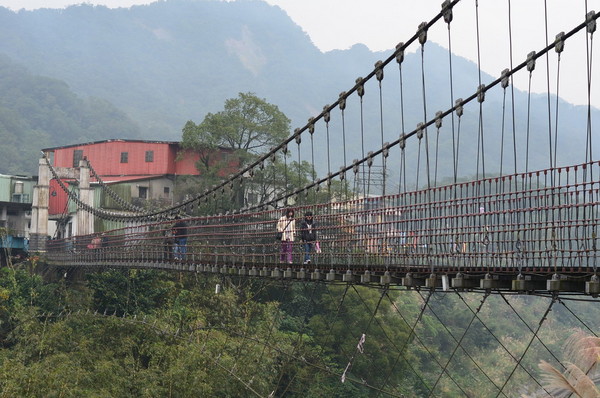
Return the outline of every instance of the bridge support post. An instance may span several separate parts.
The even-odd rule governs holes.
[[[48,219],[49,197],[50,170],[44,158],[39,159],[38,174],[38,182],[33,189],[33,196],[30,233],[30,239],[29,246],[31,252],[44,252],[46,248],[46,242],[48,235]]]
[[[546,287],[545,281],[541,280],[535,280],[530,277],[532,276],[525,276],[521,274],[517,275],[517,279],[512,281],[512,290],[515,291],[522,291],[520,292],[533,291],[544,290]]]
[[[471,279],[467,278],[464,274],[458,273],[455,278],[452,278],[451,282],[451,286],[456,289],[470,289],[475,288],[480,286],[480,281],[477,279]]]
[[[527,290],[525,281],[526,282],[523,275],[519,274],[518,276],[517,274],[517,279],[512,281],[511,288],[512,290],[517,291],[523,291]]]
[[[438,288],[442,286],[442,282],[440,278],[436,278],[438,277],[434,274],[431,274],[430,277],[425,280],[425,284],[427,288],[432,289]]]
[[[555,274],[554,273],[551,279],[547,281],[546,286],[547,284],[547,290],[550,291],[560,291],[560,283],[561,281],[559,275]]]
[[[412,273],[407,273],[405,277],[401,280],[403,286],[405,286],[409,288],[414,287],[418,287],[422,286],[426,283],[425,282],[423,278],[418,278],[414,277]]]
[[[370,283],[371,281],[371,274],[369,270],[366,270],[364,274],[362,275],[361,276],[361,283]]]
[[[79,198],[81,202],[88,205],[92,208],[94,207],[93,202],[93,197],[92,188],[90,188],[89,175],[89,168],[87,160],[81,160],[79,165],[80,169],[79,178]],[[94,215],[79,206],[77,212],[77,235],[85,235],[94,233]]]
[[[590,281],[586,281],[585,286],[585,290],[586,294],[589,294],[596,297],[600,294],[600,279],[597,275],[593,275]]]
[[[501,279],[496,275],[485,274],[485,276],[479,282],[479,286],[481,289],[490,290],[495,289],[510,290],[512,285],[510,280]]]
[[[480,280],[480,288],[488,290],[497,289],[506,290],[510,290],[512,285],[510,280],[506,279],[500,279],[496,274],[495,276],[488,274],[486,274],[483,279]]]
[[[322,278],[321,272],[317,269],[315,269],[311,274],[311,280],[321,280]]]
[[[547,291],[556,291],[558,292],[563,291],[583,291],[583,283],[576,281],[567,279],[567,278],[557,274],[554,274],[550,280],[547,280]]]
[[[283,276],[283,277],[289,279],[293,277],[293,272],[291,268],[289,267],[284,271]]]
[[[271,277],[273,278],[277,278],[278,279],[282,278],[282,272],[277,266],[271,273]]]
[[[300,280],[306,279],[307,276],[306,271],[304,268],[301,268],[297,273],[296,277],[298,278],[296,279],[302,279]]]
[[[383,285],[387,285],[391,284],[391,275],[389,271],[385,271],[383,275],[381,276],[380,280],[380,284]]]
[[[335,281],[337,276],[335,271],[334,269],[330,269],[330,270],[326,275],[326,280],[329,281]]]
[[[345,274],[342,276],[342,280],[345,282],[352,282],[354,281],[354,277],[351,270],[347,270]]]

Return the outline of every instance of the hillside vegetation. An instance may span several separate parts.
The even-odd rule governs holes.
[[[84,275],[71,270],[49,283],[29,272],[38,262],[37,258],[0,269],[0,397],[84,397],[192,397],[375,397],[381,395],[412,398],[428,396],[435,385],[435,397],[495,397],[506,380],[502,396],[544,397],[544,377],[538,365],[541,359],[554,364],[571,351],[569,337],[579,330],[598,330],[597,304],[566,300],[555,304],[545,319],[541,319],[552,300],[548,297],[483,295],[479,293],[437,293],[428,298],[429,292],[310,283],[288,283],[201,274],[116,269]],[[540,327],[536,338],[531,334]]]
[[[105,100],[98,98],[82,98],[71,91],[65,82],[46,77],[38,76],[11,61],[5,56],[0,56],[0,142],[0,173],[37,175],[37,160],[40,156],[40,149],[50,147],[124,136],[140,137],[140,128],[121,111]]]

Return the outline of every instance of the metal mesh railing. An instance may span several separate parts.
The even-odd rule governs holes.
[[[597,224],[600,181],[592,176],[600,176],[599,162],[566,168],[546,170],[464,183],[394,195],[295,208],[297,229],[305,211],[313,212],[321,252],[311,254],[312,263],[320,266],[353,268],[418,266],[429,267],[537,267],[544,268],[567,267],[597,267]],[[88,235],[50,241],[47,246],[49,261],[74,262],[102,262],[106,263],[184,261],[184,262],[264,266],[280,263],[281,242],[275,241],[276,223],[282,213],[281,209],[258,212],[186,219],[186,255],[179,260],[174,254],[175,243],[169,235],[175,221],[153,223],[107,231],[101,236]],[[302,244],[298,230],[293,245],[293,264],[301,264],[303,260]]]

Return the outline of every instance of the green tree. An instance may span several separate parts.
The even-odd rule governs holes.
[[[123,270],[110,269],[105,272],[88,274],[88,286],[94,291],[93,298],[95,310],[102,312],[113,313],[121,315],[127,313],[145,313],[162,304],[174,293],[175,285],[165,273],[152,270]]]
[[[245,151],[240,154],[240,166],[245,166],[252,156],[262,154],[271,147],[281,142],[287,137],[290,127],[290,120],[280,111],[276,105],[271,104],[251,93],[240,93],[237,98],[226,100],[224,110],[214,114],[208,113],[202,123],[198,125],[191,121],[187,122],[183,129],[183,147],[197,150],[225,148]]]
[[[196,124],[192,121],[188,121],[183,128],[182,143],[182,148],[194,150],[201,155],[197,167],[204,177],[204,188],[211,186],[225,177],[223,170],[233,162],[242,169],[285,139],[288,135],[290,130],[290,120],[277,107],[251,93],[239,93],[238,97],[226,100],[223,111],[215,113],[208,113],[200,124]],[[246,189],[243,184],[233,188],[232,198],[237,206],[243,205]]]
[[[316,344],[323,348],[323,354],[329,356],[339,369],[343,369],[350,363],[347,376],[356,380],[366,380],[370,386],[386,386],[390,389],[400,389],[402,385],[410,383],[411,374],[407,364],[415,359],[402,348],[410,334],[408,327],[396,313],[394,307],[390,305],[390,300],[394,300],[396,294],[390,292],[381,299],[382,292],[367,288],[359,288],[346,291],[342,288],[332,287],[328,293],[320,298],[320,310],[309,320],[309,326]],[[356,347],[360,344],[364,349],[363,353]],[[363,343],[359,343],[364,333],[365,339]]]
[[[201,178],[195,180],[195,185],[181,184],[178,194],[182,200],[194,193],[211,188],[227,177],[226,173],[234,163],[239,169],[243,169],[286,139],[290,130],[290,121],[277,107],[251,93],[240,93],[237,98],[227,99],[223,111],[207,114],[200,125],[188,120],[182,130],[182,148],[195,151],[201,156],[196,165],[201,174]],[[290,155],[288,151],[280,151],[247,174],[241,181],[237,181],[198,207],[197,214],[205,212],[223,212],[248,205],[263,203],[305,186],[316,180],[315,167],[308,162],[287,161]],[[333,181],[310,195],[300,195],[292,201],[298,204],[306,204],[338,199],[348,199],[348,191],[346,181]]]

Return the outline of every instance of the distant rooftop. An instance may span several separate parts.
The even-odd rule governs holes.
[[[115,142],[141,143],[153,143],[175,145],[180,145],[180,142],[176,141],[147,140],[131,139],[108,139],[106,140],[95,141],[84,143],[71,144],[67,145],[47,148],[42,149],[43,152],[56,150],[57,149],[63,149],[72,147],[76,147],[86,145]]]

